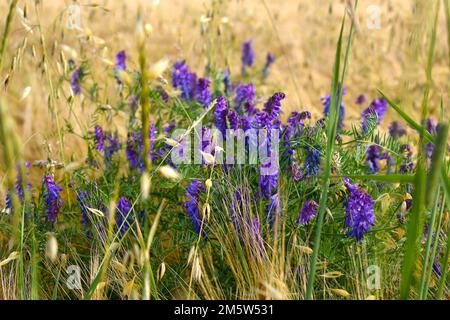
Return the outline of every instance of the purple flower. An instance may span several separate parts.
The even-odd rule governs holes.
[[[308,154],[305,159],[303,166],[303,171],[305,176],[317,176],[318,173],[320,168],[321,160],[320,153],[318,147],[314,148],[308,147],[306,147]]]
[[[194,179],[188,187],[186,195],[188,198],[190,200],[184,203],[184,208],[186,209],[196,233],[199,234],[202,228],[202,220],[200,214],[198,203],[199,201],[200,193],[206,189],[204,185],[198,180]]]
[[[108,133],[104,135],[107,143],[105,149],[105,157],[106,161],[110,161],[113,155],[119,151],[120,149],[120,143],[118,138],[117,135],[113,135],[109,133]]]
[[[126,53],[125,51],[121,51],[116,55],[115,62],[115,66],[114,70],[117,72],[120,71],[125,71],[126,69],[126,62],[127,58]]]
[[[410,162],[409,163],[403,164],[401,164],[399,169],[399,173],[404,174],[410,173],[414,168],[414,163]]]
[[[181,97],[186,100],[193,100],[195,96],[197,77],[195,73],[191,73],[188,67],[184,61],[179,61],[174,64],[172,75],[172,83],[174,88],[181,90]]]
[[[357,187],[359,186],[350,184],[348,179],[346,177],[344,180],[346,186],[350,193],[346,206],[346,212],[345,227],[349,229],[347,235],[352,238],[356,238],[358,242],[362,240],[365,234],[375,225],[374,202],[369,194]]]
[[[167,92],[166,92],[162,86],[157,86],[156,90],[161,98],[162,100],[163,101],[167,103],[169,100],[169,96]]]
[[[212,100],[212,95],[210,89],[210,80],[203,78],[199,78],[197,84],[196,91],[196,99],[204,108],[208,107]]]
[[[379,125],[384,117],[387,111],[387,107],[388,105],[386,100],[382,98],[378,99],[375,99],[367,109],[362,113],[363,123],[362,122],[363,133],[365,133],[367,129],[367,122],[369,118],[375,114],[377,115],[378,120],[377,124]]]
[[[269,98],[265,104],[264,103],[263,111],[256,113],[256,121],[260,127],[271,128],[279,116],[281,112],[281,101],[285,99],[285,94],[280,92],[275,94]]]
[[[277,190],[278,184],[279,173],[277,172],[274,174],[270,175],[260,174],[258,185],[259,183],[260,193],[265,199],[269,199],[276,190]],[[270,161],[269,163],[263,164],[261,167],[261,172],[264,172],[264,170],[269,168],[271,165]]]
[[[138,96],[137,96],[134,95],[130,97],[128,101],[129,107],[130,105],[131,112],[133,115],[135,114],[138,107],[140,101]]]
[[[254,41],[251,40],[244,42],[242,46],[242,55],[241,59],[242,63],[242,73],[245,73],[246,68],[252,66],[254,62],[254,55],[253,42]]]
[[[224,87],[224,91],[227,95],[228,94],[231,88],[231,76],[230,71],[231,70],[227,69],[223,71],[222,70],[222,75],[223,79],[222,79]]]
[[[236,93],[235,102],[236,108],[240,113],[243,105],[245,111],[250,115],[251,115],[255,114],[256,110],[254,105],[255,93],[255,88],[253,83],[248,83],[250,84],[238,84],[236,88]]]
[[[97,125],[94,129],[94,138],[96,145],[96,149],[99,151],[103,152],[104,150],[104,141],[105,137],[103,131],[101,127]]]
[[[175,121],[171,121],[171,123],[170,121],[168,125],[167,123],[167,125],[164,129],[164,131],[166,134],[170,134],[173,130],[174,129],[176,128],[176,123]]]
[[[316,215],[318,207],[320,206],[313,200],[308,200],[304,205],[301,210],[297,219],[296,222],[297,225],[304,225],[308,224]]]
[[[23,205],[25,201],[25,191],[23,188],[23,183],[24,183],[20,166],[18,166],[18,171],[15,184],[14,187],[15,190],[11,192],[13,192],[15,191],[18,198],[21,204]],[[5,206],[7,210],[8,209],[12,210],[13,208],[12,200],[11,196],[12,197],[11,193],[6,194]],[[32,187],[30,183],[26,183],[28,191],[30,191]],[[29,168],[30,164],[28,161],[25,165],[26,168]]]
[[[281,101],[285,99],[285,94],[280,92],[276,93],[272,96],[272,97],[268,99],[268,101],[264,104],[263,111],[266,112],[271,120],[275,120],[280,115],[281,109]]]
[[[52,176],[48,175],[43,178],[42,182],[44,190],[44,202],[46,207],[47,219],[51,224],[55,224],[58,214],[60,211],[62,206],[62,202],[60,194],[62,188],[56,184]]]
[[[130,202],[126,197],[123,197],[119,199],[119,200],[116,207],[117,223],[119,236],[121,236],[121,237],[127,232],[130,227],[132,222],[132,218],[131,214],[132,206]]]
[[[339,116],[337,129],[342,131],[343,127],[343,124],[345,116],[345,108],[343,100],[343,97],[346,93],[346,88],[343,88],[342,91],[341,103],[339,111]],[[326,97],[321,98],[322,103],[324,107],[324,113],[325,117],[327,117],[330,111],[331,105],[331,95],[324,96]],[[335,98],[338,100],[338,97]],[[340,84],[339,87],[340,89]]]
[[[380,147],[376,145],[371,145],[367,150],[366,155],[367,155],[366,159],[369,164],[371,171],[375,173],[378,172],[379,172],[380,169],[378,161],[380,160]]]
[[[290,169],[291,169],[290,172],[292,178],[295,182],[299,182],[303,177],[299,164],[295,161],[293,162],[292,163]]]
[[[129,132],[127,137],[126,150],[127,159],[129,160],[131,168],[138,168],[144,169],[144,157],[143,153],[144,147],[144,142],[142,138],[142,134],[139,132]],[[157,130],[153,121],[150,125],[149,136],[148,135],[149,143],[149,153],[148,155],[153,161],[157,155],[153,151]]]
[[[278,218],[282,215],[282,211],[280,203],[279,195],[280,194],[276,193],[270,197],[270,202],[266,205],[266,209],[267,219],[269,223],[270,226],[273,226],[274,222]]]
[[[89,216],[87,207],[89,206],[88,203],[89,196],[87,192],[80,190],[76,192],[77,194],[77,200],[80,206],[80,208],[82,216],[81,222],[83,227],[86,227],[89,222]]]
[[[270,69],[272,65],[275,61],[275,56],[271,53],[269,52],[267,55],[266,59],[266,63],[263,70],[263,78],[267,78],[270,72]]]
[[[290,128],[294,128],[303,127],[303,121],[307,119],[311,119],[311,113],[308,111],[304,111],[306,112],[292,112],[290,117],[287,121],[289,129]]]
[[[398,121],[394,121],[390,124],[389,129],[389,134],[395,139],[397,139],[405,135],[406,133],[406,131],[404,127]]]
[[[366,98],[364,94],[362,94],[358,96],[355,102],[356,104],[361,105],[365,103],[366,102]]]
[[[431,135],[435,135],[437,133],[438,127],[438,126],[434,124],[433,119],[429,118],[427,121],[427,130]],[[434,145],[431,143],[430,142],[427,146],[427,157],[430,158],[431,158],[434,150]]]
[[[230,129],[234,130],[238,130],[239,128],[239,124],[240,122],[239,117],[236,111],[232,110],[231,109],[228,113],[227,117],[229,122]]]
[[[133,132],[129,132],[128,135],[127,141],[126,152],[127,158],[130,163],[131,168],[136,168],[138,167],[140,162],[141,144],[141,136],[139,133]]]
[[[83,76],[81,67],[77,69],[76,69],[72,75],[70,83],[72,90],[73,94],[76,95],[80,94],[81,93],[81,89],[80,84],[82,76]]]
[[[217,97],[217,102],[215,108],[214,115],[215,113],[216,126],[219,130],[224,136],[227,128],[227,120],[226,118],[228,113],[228,109],[227,102],[225,98],[221,96]]]

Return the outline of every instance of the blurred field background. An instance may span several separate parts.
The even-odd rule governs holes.
[[[6,102],[22,145],[24,158],[30,162],[49,159],[65,163],[82,160],[81,155],[86,152],[81,136],[91,130],[96,121],[103,122],[108,119],[108,111],[98,112],[107,105],[114,106],[118,99],[112,82],[110,92],[101,92],[97,104],[81,98],[71,99],[68,80],[62,79],[64,63],[72,58],[78,66],[82,61],[89,61],[90,71],[99,82],[104,74],[112,72],[112,68],[105,60],[113,61],[118,50],[127,50],[130,68],[136,67],[135,24],[138,7],[145,13],[145,21],[154,27],[147,53],[151,63],[167,56],[172,62],[184,58],[196,73],[203,74],[207,57],[217,67],[230,68],[234,80],[240,79],[240,46],[243,41],[253,38],[256,54],[255,73],[263,67],[267,52],[273,52],[277,58],[271,75],[258,94],[265,97],[276,90],[286,91],[287,99],[283,107],[286,114],[295,110],[310,110],[315,120],[321,117],[323,108],[319,98],[329,93],[332,66],[340,23],[345,9],[345,1],[285,0],[281,1],[255,0],[205,1],[201,0],[119,1],[21,1],[17,4],[24,11],[15,13],[0,79],[0,95]],[[355,100],[360,93],[366,94],[369,101],[378,97],[377,89],[381,89],[400,104],[404,110],[418,118],[426,76],[424,71],[433,18],[433,2],[422,0],[360,0],[357,14],[358,26],[352,50],[346,84],[347,94],[344,99],[347,109],[347,122],[358,120],[364,107],[356,105]],[[441,6],[438,28],[431,98],[431,112],[438,116],[441,98],[448,106],[450,83],[445,8]],[[81,9],[81,30],[68,28],[69,6],[77,3]],[[367,27],[371,4],[380,7],[380,30]],[[2,30],[5,23],[9,1],[3,0],[0,4],[0,23]],[[32,88],[25,100],[21,98],[26,87]],[[387,116],[393,119],[394,111]],[[388,120],[382,125],[387,128]],[[115,123],[119,129],[122,123]]]

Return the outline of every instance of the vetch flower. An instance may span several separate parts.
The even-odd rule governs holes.
[[[270,175],[260,174],[258,185],[259,183],[260,193],[265,199],[269,199],[276,190],[277,190],[278,184],[279,173],[277,172],[274,174]],[[270,167],[271,163],[266,163],[261,166],[261,172]]]
[[[216,101],[217,101],[216,104],[214,114],[215,114],[216,126],[221,133],[222,133],[224,137],[226,132],[227,126],[227,120],[226,118],[228,113],[228,109],[227,102],[225,98],[221,96],[219,96]]]
[[[223,77],[222,81],[224,86],[224,91],[227,95],[230,91],[231,89],[231,76],[230,71],[231,70],[227,69],[223,71],[222,72],[222,77]]]
[[[200,215],[199,206],[199,201],[200,193],[206,190],[205,186],[198,180],[194,179],[188,187],[186,195],[188,198],[190,200],[184,203],[184,207],[187,211],[188,215],[190,218],[195,231],[198,234],[200,234],[202,222],[202,219]],[[203,233],[205,232],[203,229]]]
[[[127,57],[125,51],[121,51],[116,55],[115,62],[114,71],[117,82],[120,86],[122,83],[122,81],[119,75],[120,74],[125,72],[126,68],[126,61]]]
[[[126,62],[127,58],[126,53],[125,51],[121,51],[116,55],[115,62],[115,68],[114,68],[116,72],[121,71],[125,71],[126,69]]]
[[[106,135],[105,133],[106,143],[107,141],[105,148],[105,159],[106,161],[110,161],[113,155],[119,151],[120,149],[120,143],[118,138],[117,135],[112,135],[111,133],[107,133]]]
[[[406,131],[404,127],[398,121],[394,121],[390,124],[389,128],[389,132],[390,136],[396,139],[400,138],[406,134]]]
[[[339,116],[337,129],[342,131],[343,127],[343,124],[345,116],[345,106],[343,101],[344,99],[343,98],[346,93],[346,88],[343,88],[342,91],[341,99],[341,103],[339,111]],[[331,105],[331,95],[328,95],[322,98],[321,99],[322,103],[324,107],[324,113],[325,117],[327,117],[330,111]],[[335,98],[338,99],[338,97]],[[340,89],[340,84],[339,87]]]
[[[195,73],[190,72],[188,67],[183,60],[175,63],[173,67],[172,78],[172,84],[174,88],[181,90],[181,97],[186,100],[193,100],[195,96],[197,80],[197,77]]]
[[[204,78],[200,78],[197,83],[196,92],[196,100],[205,108],[207,108],[210,104],[212,100],[212,95],[210,89],[210,80]]]
[[[105,137],[103,131],[101,127],[97,125],[94,129],[94,137],[96,145],[96,149],[99,151],[103,152],[104,150],[104,141]]]
[[[131,212],[132,206],[129,200],[125,197],[121,197],[118,202],[116,208],[117,222],[118,232],[121,237],[127,232],[131,225],[132,217]]]
[[[42,180],[43,187],[44,191],[44,201],[46,209],[47,219],[51,224],[55,224],[58,214],[60,211],[62,206],[62,202],[60,194],[62,188],[56,184],[52,176],[47,174]]]
[[[281,101],[285,99],[285,94],[280,92],[270,97],[264,105],[263,110],[256,114],[256,122],[260,127],[270,129],[275,123],[281,112]]]
[[[246,111],[248,115],[252,115],[256,113],[256,110],[254,105],[255,93],[255,87],[253,83],[248,83],[250,84],[238,84],[236,88],[236,92],[235,101],[236,109],[240,114],[243,106],[245,111]]]
[[[265,67],[264,65],[263,72],[263,78],[267,78],[269,75],[271,66],[272,66],[275,61],[275,56],[271,53],[269,52],[267,55],[266,60]]]
[[[244,42],[242,46],[242,54],[241,58],[242,64],[242,73],[244,74],[246,70],[247,67],[251,67],[253,65],[254,61],[254,55],[255,55],[253,47],[253,42],[254,41],[251,40]]]
[[[308,224],[316,215],[318,207],[320,206],[313,200],[308,200],[303,206],[296,221],[297,226],[298,225],[304,225]]]
[[[379,172],[380,169],[378,161],[380,160],[380,147],[376,145],[372,145],[367,149],[366,154],[367,155],[366,159],[370,167],[371,171],[375,173]]]
[[[282,209],[281,209],[279,193],[274,193],[270,198],[270,200],[266,207],[267,220],[268,220],[270,226],[274,226],[273,225],[277,218],[279,218],[282,214]]]
[[[82,76],[82,71],[81,67],[77,69],[76,69],[72,75],[70,83],[72,91],[74,95],[77,95],[81,93],[81,89],[80,84]]]
[[[366,98],[364,94],[362,94],[358,96],[355,102],[356,104],[361,105],[365,103],[366,102]]]
[[[386,100],[382,98],[378,99],[374,99],[371,104],[362,114],[363,121],[362,125],[363,131],[364,134],[367,129],[367,122],[369,118],[375,114],[377,115],[378,120],[377,124],[379,125],[384,117],[387,111],[387,107],[388,105]]]
[[[317,176],[318,173],[320,168],[321,160],[320,153],[318,148],[306,147],[308,154],[305,159],[303,166],[303,172],[305,176]]]
[[[89,216],[87,206],[88,208],[88,202],[89,197],[88,193],[82,190],[78,190],[80,191],[77,191],[77,200],[80,206],[80,208],[82,216],[81,223],[82,221],[82,226],[85,227],[88,225],[89,221]]]
[[[345,178],[344,181],[346,186],[350,193],[349,197],[346,202],[346,212],[345,227],[349,229],[347,235],[352,238],[356,238],[358,242],[362,240],[365,234],[375,225],[374,202],[369,194],[358,188],[358,185],[353,185],[349,183],[349,179]]]

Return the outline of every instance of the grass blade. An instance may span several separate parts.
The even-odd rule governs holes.
[[[340,63],[342,47],[342,42],[343,30],[345,23],[345,14],[341,27],[336,52],[333,75],[331,101],[328,124],[327,144],[325,170],[322,185],[322,190],[319,207],[318,219],[316,224],[313,253],[310,262],[310,267],[307,284],[306,294],[305,298],[308,300],[312,300],[313,296],[316,267],[320,245],[322,228],[327,204],[328,192],[331,174],[331,167],[332,157],[339,118],[340,108],[342,96],[342,92],[348,61],[353,32],[354,30],[354,23],[352,20],[349,36],[347,43],[346,52],[344,63],[343,72],[339,80],[340,68]],[[357,1],[355,7],[356,9]]]

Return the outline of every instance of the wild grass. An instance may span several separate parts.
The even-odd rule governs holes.
[[[285,44],[284,25],[267,1],[257,2],[268,17],[266,33],[254,34],[257,59],[263,56],[261,42],[269,31],[274,33],[280,58],[274,64],[288,67],[265,78],[260,59],[242,75],[240,61],[230,58],[245,39],[229,30],[233,2],[209,1],[200,20],[202,47],[190,57],[198,64],[197,74],[211,80],[211,100],[204,106],[198,97],[186,99],[172,81],[173,61],[169,65],[163,42],[157,40],[166,24],[149,25],[149,9],[143,5],[128,13],[124,33],[130,43],[126,68],[122,70],[114,60],[118,43],[109,43],[100,36],[108,26],[84,27],[69,33],[58,19],[45,27],[46,11],[41,3],[26,4],[13,0],[8,3],[0,50],[0,73],[6,95],[0,98],[0,134],[2,162],[2,186],[7,197],[0,215],[0,299],[158,299],[449,299],[450,216],[449,141],[448,97],[436,71],[441,69],[445,55],[440,44],[450,41],[442,38],[440,18],[445,15],[450,36],[448,0],[432,1],[427,5],[414,2],[418,14],[433,16],[423,31],[425,43],[415,47],[421,57],[420,79],[411,90],[414,97],[421,96],[420,110],[414,110],[402,90],[386,81],[372,82],[374,76],[367,74],[370,98],[384,98],[389,107],[387,119],[376,113],[366,117],[364,130],[357,110],[342,89],[362,86],[356,75],[363,53],[360,46],[364,33],[360,18],[365,1],[348,1],[342,6],[330,6],[328,11],[338,12],[341,21],[325,33],[334,49],[323,53],[330,61],[321,93],[330,92],[328,115],[321,120],[322,107],[307,108],[311,92],[297,77],[298,67]],[[216,113],[221,96],[242,120],[247,114],[235,105],[237,85],[254,82],[257,94],[254,104],[260,109],[274,92],[286,89],[288,100],[282,102],[279,173],[274,193],[264,199],[260,164],[249,163],[241,165],[216,163],[220,153],[228,154],[229,150],[205,150],[200,141],[201,164],[170,164],[171,155],[185,138],[199,137],[203,129],[219,127]],[[31,89],[40,93],[48,130],[32,133],[43,136],[40,146],[30,147],[12,110],[26,101]],[[352,237],[348,210],[355,189],[372,200],[375,221],[359,240]],[[19,75],[25,77],[28,70],[19,64],[34,61],[35,84],[22,90],[22,99],[15,97]],[[286,134],[288,111],[310,111],[312,115],[295,126],[296,136]],[[311,199],[318,202],[316,215],[306,224],[298,223],[299,213]],[[316,173],[294,177],[294,166],[303,171],[313,150],[318,154]],[[387,120],[397,119],[409,129],[403,138],[387,133]],[[198,221],[190,216],[191,185],[197,180],[203,186],[194,200]],[[138,135],[141,139],[137,146],[138,166],[131,163],[130,146]],[[368,148],[376,146],[378,170],[372,170]],[[179,137],[165,130],[170,123],[187,130]],[[27,35],[19,41],[13,19],[19,20]],[[91,5],[93,17],[109,11],[104,6]],[[189,48],[174,56],[190,65]],[[341,104],[350,114],[340,128]],[[231,70],[232,88],[224,80],[224,70]],[[80,94],[72,84],[79,69]],[[56,222],[50,220],[51,210],[57,210]],[[430,126],[429,119],[438,119],[439,126]],[[391,77],[382,69],[376,77]],[[47,177],[62,189],[47,185]],[[101,127],[102,147],[97,136]],[[410,37],[422,38],[417,32]]]

